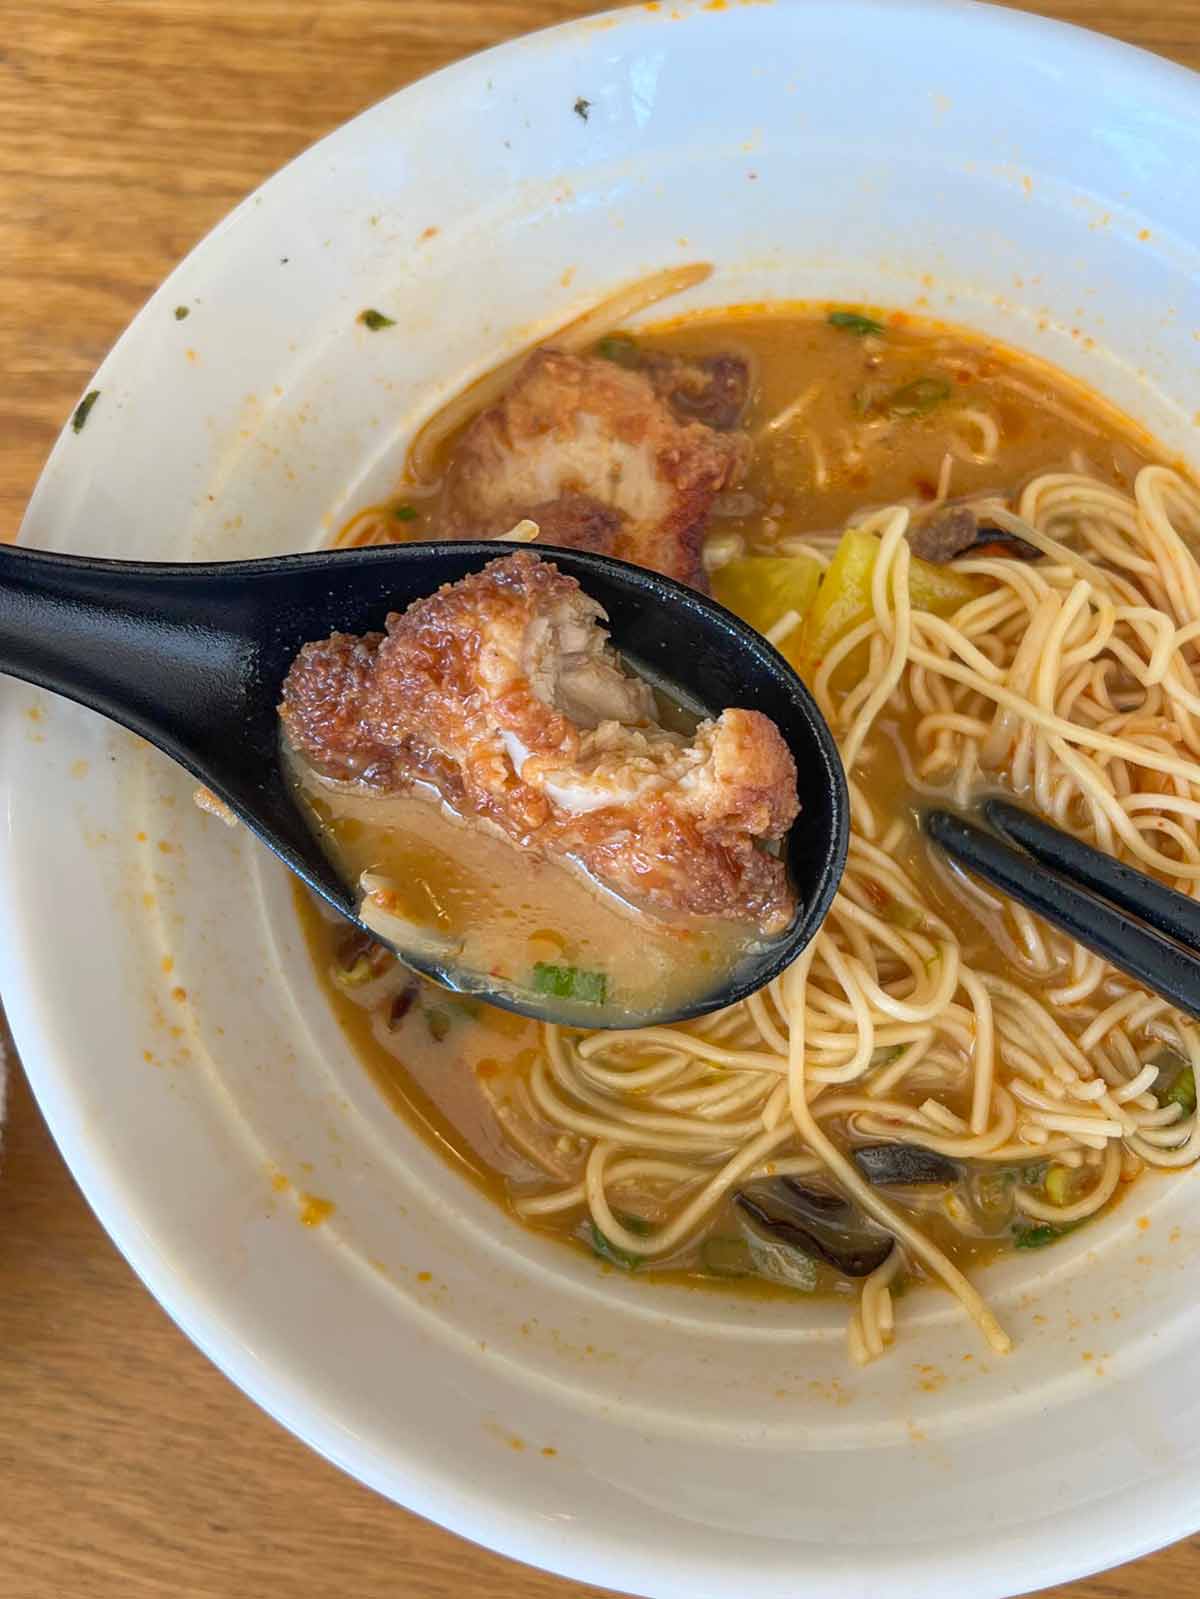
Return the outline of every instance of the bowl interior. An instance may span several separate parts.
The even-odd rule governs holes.
[[[982,1283],[1018,1343],[1007,1361],[988,1356],[953,1304],[931,1293],[906,1299],[890,1358],[858,1374],[846,1365],[842,1313],[660,1289],[606,1274],[516,1227],[396,1117],[349,1051],[312,982],[285,875],[252,842],[194,810],[186,777],[130,736],[48,696],[5,685],[1,891],[9,920],[0,983],[39,1098],[86,1194],[150,1287],[204,1349],[279,1419],[368,1483],[483,1543],[587,1580],[652,1595],[1002,1595],[1079,1574],[1194,1529],[1198,1402],[1178,1373],[1198,1331],[1189,1278],[1200,1252],[1200,1203],[1193,1173],[1138,1188],[1136,1200],[1051,1253],[990,1268]],[[464,383],[625,280],[676,261],[713,260],[717,271],[680,309],[794,298],[900,305],[974,328],[1045,357],[1100,389],[1194,463],[1194,348],[1200,332],[1200,102],[1191,75],[1089,36],[988,7],[846,3],[650,7],[559,28],[453,68],[359,118],[280,174],[205,241],[151,300],[94,380],[103,402],[57,446],[24,525],[28,542],[96,554],[209,561],[312,547],[391,483],[413,429]],[[299,1225],[307,1194],[333,1202],[324,1226]],[[380,333],[355,320],[370,305],[396,319]]]

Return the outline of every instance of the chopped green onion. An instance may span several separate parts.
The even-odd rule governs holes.
[[[605,337],[598,341],[595,352],[601,357],[626,367],[635,367],[640,364],[641,353],[636,341],[628,334],[613,334]]]
[[[924,377],[915,380],[895,391],[883,404],[888,416],[898,418],[910,418],[924,416],[949,397],[951,391],[948,381],[938,378]]]
[[[336,962],[331,969],[334,980],[341,988],[357,988],[371,981],[376,974],[370,952],[364,952],[358,956],[348,968]]]
[[[185,305],[178,305],[174,311],[174,316],[177,321],[185,320],[190,313],[190,309]]]
[[[827,320],[830,325],[847,331],[859,336],[884,334],[884,325],[872,318],[860,313],[845,311],[835,311],[828,314]]]
[[[405,503],[393,507],[392,515],[395,519],[403,521],[410,521],[416,518],[419,513],[416,507],[410,504]]]
[[[1017,1249],[1025,1250],[1042,1248],[1053,1243],[1074,1229],[1070,1226],[1057,1226],[1046,1224],[1032,1226],[1017,1226],[1014,1230],[1014,1244]]]
[[[1185,1115],[1193,1113],[1197,1107],[1197,1093],[1194,1070],[1189,1064],[1181,1070],[1159,1096],[1159,1101],[1161,1105],[1175,1104],[1180,1106]]]
[[[891,900],[882,914],[885,921],[910,931],[923,932],[926,927],[926,919],[921,911],[898,900]]]
[[[726,1278],[741,1278],[751,1274],[754,1268],[749,1246],[741,1236],[710,1236],[702,1243],[700,1251],[701,1264],[708,1275]]]
[[[1070,1191],[1073,1184],[1073,1172],[1067,1166],[1053,1165],[1046,1174],[1044,1186],[1047,1197],[1052,1204],[1061,1207],[1068,1203]]]
[[[71,421],[72,430],[78,434],[85,424],[91,411],[99,397],[100,390],[93,390],[88,392],[80,402],[74,412]]]
[[[358,322],[372,331],[378,331],[395,325],[395,321],[376,309],[370,308],[363,310],[357,318]]]
[[[622,1249],[608,1239],[597,1226],[593,1219],[588,1224],[591,1247],[597,1255],[624,1270],[634,1271],[643,1263],[642,1258]],[[651,1224],[641,1217],[633,1214],[614,1212],[617,1220],[630,1232],[639,1237],[648,1236],[652,1230]]]
[[[869,1062],[869,1069],[875,1069],[889,1064],[897,1059],[904,1051],[905,1046],[900,1045],[882,1046],[874,1051]]]
[[[815,1292],[818,1286],[818,1269],[816,1260],[798,1247],[769,1237],[748,1224],[744,1230],[755,1271],[758,1275],[792,1289],[807,1293]]]
[[[534,967],[534,988],[536,992],[559,998],[571,999],[588,1004],[603,1005],[607,997],[607,975],[602,972],[583,970],[579,968],[542,962],[537,962]]]
[[[1176,1078],[1166,1096],[1167,1102],[1179,1104],[1186,1114],[1190,1114],[1197,1109],[1197,1091],[1193,1067],[1189,1066]]]

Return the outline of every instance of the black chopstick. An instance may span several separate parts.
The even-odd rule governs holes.
[[[999,837],[948,811],[932,810],[922,816],[923,830],[952,858],[1182,1010],[1200,1019],[1200,957],[1187,946],[1196,944],[1200,920],[1194,903],[1002,801],[991,801],[984,809],[1009,835],[1036,841],[1038,853],[1019,850]],[[1081,878],[1090,888],[1077,887],[1074,878]]]
[[[1143,873],[1090,846],[1010,802],[996,798],[986,800],[982,808],[987,821],[1043,864],[1083,887],[1098,893],[1111,903],[1185,946],[1200,950],[1200,902],[1164,886]]]

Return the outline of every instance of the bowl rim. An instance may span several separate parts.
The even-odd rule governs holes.
[[[672,1547],[631,1549],[576,1522],[569,1541],[548,1542],[541,1518],[445,1473],[438,1477],[427,1460],[383,1461],[367,1446],[356,1452],[306,1388],[301,1371],[265,1365],[255,1352],[229,1341],[217,1310],[192,1289],[185,1269],[158,1250],[114,1167],[105,1161],[88,1136],[86,1117],[58,1071],[66,1046],[55,1019],[54,995],[40,988],[34,955],[24,940],[12,935],[0,941],[0,988],[22,1063],[56,1142],[90,1205],[134,1271],[183,1332],[253,1401],[325,1458],[389,1498],[401,1484],[404,1505],[461,1536],[512,1558],[584,1582],[620,1585],[625,1592],[674,1593],[684,1579],[693,1593],[722,1591],[721,1582],[747,1578],[744,1569],[682,1559]],[[918,1579],[936,1570],[940,1583],[970,1581],[981,1599],[1075,1579],[1134,1558],[1194,1532],[1200,1519],[1195,1497],[1182,1483],[1175,1495],[1148,1503],[1132,1496],[1097,1528],[1094,1503],[1065,1512],[1049,1535],[1040,1527],[932,1550],[914,1545],[910,1560],[890,1549],[887,1573]],[[969,11],[996,34],[1055,43],[1072,51],[1077,71],[1104,64],[1134,77],[1142,88],[1184,100],[1193,114],[1200,109],[1200,77],[1175,62],[1071,24],[975,0],[843,0],[846,12],[883,13],[929,22],[949,13]],[[416,112],[424,98],[463,88],[533,48],[570,50],[600,22],[609,28],[649,27],[658,23],[653,4],[608,11],[543,28],[457,61],[397,91],[330,132],[269,177],[198,243],[158,290],[167,297],[178,273],[213,237],[236,229],[265,189],[288,179],[402,96]],[[16,839],[8,826],[0,836],[0,903],[16,904]],[[821,8],[823,0],[776,0],[760,16]],[[34,505],[70,434],[65,423],[29,505]],[[717,7],[697,0],[677,0],[676,15],[685,21]],[[124,333],[86,388],[99,386],[111,364],[120,360]],[[7,771],[0,776],[0,804],[19,779]]]

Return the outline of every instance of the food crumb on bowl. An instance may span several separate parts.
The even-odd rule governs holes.
[[[484,1430],[515,1452],[523,1452],[527,1447],[525,1439],[496,1422],[486,1420],[483,1424]]]
[[[302,1225],[309,1228],[319,1227],[334,1213],[335,1205],[328,1199],[305,1192],[300,1195],[301,1207],[299,1219]]]
[[[237,817],[233,812],[221,799],[205,786],[200,786],[195,789],[193,796],[194,803],[201,811],[216,817],[228,826],[233,827],[237,825]]]
[[[72,416],[71,425],[73,432],[77,434],[81,432],[86,423],[91,412],[100,396],[100,391],[95,389],[88,392],[79,403]]]

